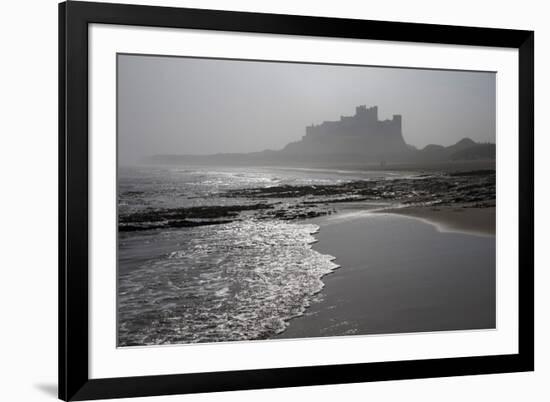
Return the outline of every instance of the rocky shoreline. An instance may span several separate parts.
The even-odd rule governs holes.
[[[486,208],[495,206],[496,190],[495,192],[496,178],[494,170],[476,170],[463,172],[419,173],[408,177],[359,180],[327,185],[287,185],[230,190],[219,194],[222,198],[239,201],[240,205],[225,205],[164,209],[150,209],[119,216],[119,230],[124,232],[157,229],[190,227],[228,223],[238,220],[251,219],[301,220],[335,213],[338,203],[377,202],[391,206],[427,207]]]

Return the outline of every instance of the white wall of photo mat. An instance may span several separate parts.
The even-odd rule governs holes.
[[[0,391],[3,400],[54,400],[57,377],[57,75],[57,2],[40,0],[2,4],[4,19],[0,27],[2,35],[3,60],[1,64],[2,104],[4,112],[1,119],[3,154],[0,158],[3,188],[1,200],[4,219],[1,243],[4,256],[1,273],[1,298],[3,329],[0,333],[2,353],[1,373],[4,384]],[[298,2],[286,0],[258,2],[242,0],[210,0],[196,1],[130,1],[146,4],[355,18],[528,29],[536,31],[536,212],[536,244],[537,356],[535,373],[529,373],[312,387],[164,397],[153,399],[163,401],[278,401],[282,399],[295,400],[389,400],[456,401],[485,399],[509,401],[522,400],[541,401],[548,397],[546,379],[550,374],[550,350],[545,341],[550,335],[550,325],[547,320],[550,297],[545,287],[550,278],[547,268],[550,259],[546,254],[545,225],[549,223],[550,215],[544,207],[549,196],[544,175],[550,168],[545,150],[550,148],[550,125],[545,118],[545,110],[550,104],[549,85],[550,58],[546,50],[550,44],[550,28],[546,23],[543,2],[527,1],[517,3],[467,1],[452,3],[420,0],[415,2],[393,0],[379,3],[355,1],[323,2],[306,0]]]

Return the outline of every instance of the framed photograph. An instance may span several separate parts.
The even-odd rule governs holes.
[[[96,3],[70,1],[59,5],[59,396],[64,401],[526,371],[534,370],[534,253],[533,246],[534,32],[528,31]]]

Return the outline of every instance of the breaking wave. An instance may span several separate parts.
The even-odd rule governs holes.
[[[312,235],[320,229],[317,225],[267,221],[246,220],[232,223],[165,232],[164,241],[176,242],[177,248],[126,272],[119,272],[118,297],[118,332],[119,346],[231,341],[265,339],[283,331],[291,318],[301,315],[324,285],[321,278],[338,267],[333,261],[334,257],[317,252],[310,247],[315,240]]]

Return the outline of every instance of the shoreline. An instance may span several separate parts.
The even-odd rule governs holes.
[[[389,214],[400,215],[418,219],[434,225],[442,232],[458,232],[483,235],[490,235],[495,236],[496,230],[496,207],[473,207],[457,205],[455,206],[410,206],[399,208],[391,208],[372,211],[379,214]]]

